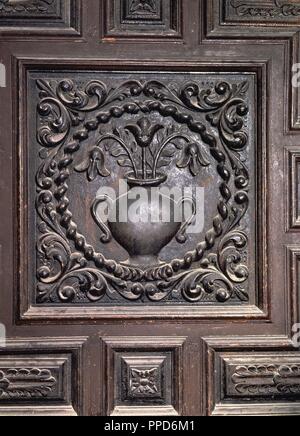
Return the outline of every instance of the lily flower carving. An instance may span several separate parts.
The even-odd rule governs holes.
[[[75,167],[76,172],[86,172],[89,181],[94,181],[98,175],[104,177],[109,177],[110,173],[105,166],[105,159],[104,154],[100,148],[94,147],[90,152],[88,156],[82,163]]]
[[[158,131],[164,128],[164,126],[159,124],[152,124],[149,120],[149,119],[144,117],[140,119],[137,123],[137,125],[130,125],[126,126],[126,130],[127,130],[133,134],[135,138],[138,145],[142,148],[144,148],[149,147],[152,142],[155,135]]]

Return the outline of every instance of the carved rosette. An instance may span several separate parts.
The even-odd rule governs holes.
[[[39,239],[37,243],[37,304],[84,304],[88,303],[107,304],[125,301],[150,303],[175,302],[203,303],[207,302],[222,303],[233,301],[248,302],[247,282],[249,277],[248,262],[248,235],[243,220],[249,205],[249,173],[243,154],[248,147],[248,82],[221,81],[205,86],[192,82],[170,87],[162,81],[145,81],[131,80],[111,89],[104,82],[93,80],[84,84],[69,80],[56,80],[48,79],[35,82],[39,92],[38,117],[38,140],[42,162],[36,174]],[[199,148],[195,148],[192,141],[195,136],[205,155],[211,158],[210,164],[215,166],[218,176],[217,182],[219,195],[215,216],[211,220],[211,225],[201,241],[195,244],[194,250],[186,252],[184,256],[161,266],[144,269],[118,263],[113,259],[107,259],[89,243],[87,235],[81,234],[70,210],[69,191],[70,176],[85,172],[89,181],[110,175],[103,158],[109,156],[106,149],[93,145],[86,151],[86,158],[78,167],[77,153],[85,147],[91,135],[96,133],[100,138],[107,135],[121,144],[122,135],[111,127],[122,117],[135,119],[138,115],[143,124],[132,126],[128,134],[141,133],[139,141],[147,138],[142,129],[146,128],[147,119],[154,113],[173,120],[176,131],[166,132],[163,127],[147,126],[154,143],[159,134],[163,143],[163,137],[183,136],[182,128],[190,146],[187,150],[180,146],[162,158],[175,159],[179,168],[190,170],[191,176],[197,176],[200,167],[208,164]],[[127,166],[126,157],[121,156],[119,165]],[[162,164],[160,171],[168,164]]]
[[[144,370],[132,368],[130,374],[130,394],[134,397],[144,396],[145,397],[150,397],[158,394],[160,389],[159,385],[160,381],[159,376],[159,372],[157,368],[146,369]]]

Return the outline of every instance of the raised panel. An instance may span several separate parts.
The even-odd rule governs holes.
[[[207,398],[208,414],[217,416],[224,415],[231,415],[235,416],[242,415],[290,415],[299,414],[300,410],[300,355],[298,350],[294,348],[291,342],[273,338],[269,340],[265,338],[240,338],[236,340],[228,338],[222,342],[220,337],[206,341],[210,344],[204,351],[207,355],[208,361],[206,368],[207,379],[206,383],[210,387]]]
[[[3,36],[19,35],[23,37],[27,34],[46,35],[73,35],[77,36],[80,34],[81,10],[81,0],[0,0],[0,34]]]
[[[177,39],[182,37],[182,0],[106,0],[103,3],[103,12],[105,32],[104,37],[109,39],[113,37],[122,38],[139,38],[143,39],[150,38],[173,38]]]
[[[65,402],[67,403],[70,392],[69,380],[64,380],[64,372],[69,375],[71,369],[70,362],[67,357],[54,357],[44,358],[40,356],[12,358],[8,356],[4,358],[0,358],[0,406],[8,402],[11,403],[17,402],[30,401],[33,405],[36,400]]]
[[[293,73],[292,64],[299,64],[299,39],[300,11],[300,1],[272,0],[263,1],[251,0],[204,0],[205,2],[203,17],[205,32],[205,39],[210,40],[218,39],[230,43],[235,43],[241,39],[255,41],[264,41],[268,45],[276,33],[276,42],[281,40],[284,45],[286,42],[287,58],[284,62],[286,70],[286,81],[284,85],[288,88],[287,93],[290,103],[286,103],[289,110],[289,116],[286,120],[286,131],[298,130],[300,125],[300,108],[299,87],[292,86]]]
[[[20,340],[8,341],[5,347],[0,349],[0,415],[7,415],[11,414],[20,415],[73,415],[82,414],[81,377],[82,351],[85,339],[74,338],[73,340],[51,339],[44,341],[29,339],[25,341]]]
[[[222,0],[222,6],[225,23],[237,23],[242,25],[243,23],[254,24],[275,25],[273,24],[288,25],[300,25],[300,2],[291,0],[246,0],[248,1],[241,0]]]
[[[107,412],[109,416],[122,416],[157,415],[174,416],[182,414],[183,368],[184,338],[138,337],[126,338],[105,338],[103,344],[104,358],[106,362],[106,371],[104,375],[107,384],[106,388],[107,396]]]
[[[41,73],[33,69],[26,77],[29,98],[24,105],[24,119],[29,120],[29,132],[21,126],[23,134],[20,161],[25,171],[22,192],[37,213],[22,217],[22,229],[29,229],[29,234],[22,233],[24,246],[34,268],[28,276],[30,295],[26,294],[26,301],[32,301],[24,316],[45,316],[47,309],[50,316],[65,316],[71,308],[70,316],[88,316],[92,313],[97,316],[112,316],[129,314],[145,317],[155,315],[166,317],[164,303],[168,303],[167,314],[182,316],[209,316],[208,305],[215,306],[214,316],[241,314],[263,315],[257,299],[257,288],[264,266],[265,257],[261,251],[264,245],[259,243],[265,235],[255,238],[260,229],[257,225],[260,219],[264,219],[262,192],[265,186],[263,175],[263,152],[258,154],[255,138],[255,116],[256,76],[253,72],[238,74],[218,73],[204,74],[195,66],[191,66],[189,75],[175,66],[176,73],[163,72],[159,73],[108,72],[104,70],[92,73]],[[158,242],[165,241],[157,261],[158,251],[147,243],[147,250],[153,250],[146,260],[135,257],[130,227],[120,235],[116,228],[112,234],[95,216],[94,206],[99,186],[110,186],[112,175],[117,180],[127,179],[133,183],[131,174],[114,155],[120,156],[119,150],[103,148],[103,142],[126,149],[125,140],[134,141],[135,147],[143,141],[139,133],[147,129],[147,143],[154,147],[183,139],[180,145],[164,158],[172,171],[165,173],[161,170],[157,173],[158,185],[169,179],[169,186],[182,187],[191,183],[192,189],[211,185],[206,192],[205,224],[201,233],[191,234],[186,237],[162,239],[160,233]],[[28,145],[36,143],[36,152],[27,165]],[[212,95],[212,101],[204,99],[201,103],[201,96]],[[120,131],[128,131],[129,138],[122,138]],[[238,118],[238,125],[230,118],[234,113]],[[32,116],[32,107],[37,108],[37,117]],[[193,95],[199,95],[199,103],[195,103]],[[140,237],[142,243],[147,232],[143,231]],[[36,185],[37,191],[25,188]],[[63,315],[61,305],[67,309]],[[136,159],[137,151],[129,164]],[[262,190],[256,194],[256,187]]]
[[[294,325],[297,325],[300,321],[300,281],[299,268],[300,254],[300,250],[299,246],[294,245],[292,246],[288,246],[286,250],[286,287],[287,285],[289,299],[288,320],[290,327],[290,331],[294,331]]]
[[[212,37],[229,38],[233,39],[239,36],[245,38],[271,38],[275,28],[279,37],[286,38],[295,33],[300,23],[300,1],[271,0],[262,1],[256,0],[205,0],[205,12],[203,17],[206,22],[207,36]]]
[[[288,230],[293,231],[298,231],[300,228],[300,154],[299,147],[293,147],[285,150],[285,163],[286,173],[285,175],[287,183],[287,194],[288,192],[286,208],[287,220],[287,226]]]
[[[284,400],[293,401],[300,401],[300,358],[299,353],[284,355],[278,355],[278,353],[271,353],[267,355],[257,354],[252,354],[248,356],[235,355],[231,356],[222,356],[223,364],[225,368],[226,386],[224,394],[224,400],[238,398],[244,400],[261,400],[262,398],[280,401]]]

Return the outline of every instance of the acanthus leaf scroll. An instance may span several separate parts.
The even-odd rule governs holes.
[[[117,301],[158,303],[167,301],[197,303],[207,302],[222,303],[233,301],[248,302],[249,296],[245,286],[249,276],[247,261],[248,236],[242,225],[242,220],[249,207],[248,187],[249,183],[249,172],[241,155],[248,145],[248,136],[245,122],[248,117],[247,93],[248,82],[235,83],[221,81],[206,87],[194,82],[170,87],[162,81],[152,80],[147,81],[129,80],[111,89],[103,81],[92,80],[83,85],[69,79],[60,81],[39,79],[36,84],[39,92],[37,139],[41,147],[40,156],[42,161],[36,175],[37,193],[36,209],[38,213],[40,237],[37,243],[38,264],[37,269],[38,288],[37,304],[83,304],[90,303],[113,304]],[[124,145],[123,133],[116,128],[115,121],[125,116],[133,119],[127,126],[125,135],[131,135],[133,147],[140,145],[144,151],[151,143],[156,144],[159,157],[150,164],[153,175],[162,157],[159,175],[168,167],[168,162],[174,160],[183,171],[188,170],[193,178],[204,168],[214,163],[219,177],[219,196],[216,213],[203,240],[181,258],[155,267],[145,268],[121,264],[98,253],[80,232],[71,212],[68,196],[70,173],[86,173],[89,181],[111,175],[105,160],[108,151],[117,159],[120,166],[129,167],[136,171],[137,180],[141,176]],[[85,151],[85,159],[79,163],[76,156],[93,131],[99,135],[98,144]],[[148,120],[152,112],[173,120],[172,130],[167,130],[163,124],[151,125]],[[147,179],[149,169],[149,159],[143,153],[140,163]]]

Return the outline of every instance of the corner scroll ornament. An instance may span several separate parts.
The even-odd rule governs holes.
[[[245,285],[249,275],[247,260],[248,237],[241,223],[249,205],[248,188],[250,175],[241,155],[248,145],[247,121],[249,109],[247,103],[248,82],[232,83],[221,81],[212,86],[201,87],[196,81],[172,88],[162,82],[129,80],[114,88],[110,88],[101,81],[93,80],[83,85],[70,80],[38,80],[39,99],[38,110],[38,141],[41,147],[40,155],[42,162],[36,174],[37,193],[36,208],[39,218],[39,228],[37,277],[38,281],[37,300],[38,304],[85,303],[112,304],[116,301],[147,302],[187,302],[191,303],[239,301],[247,302],[249,298]],[[184,256],[167,263],[145,265],[132,262],[121,264],[98,253],[80,232],[71,212],[68,196],[70,173],[85,174],[89,182],[111,176],[107,160],[109,156],[129,171],[126,175],[130,186],[158,186],[164,183],[168,176],[165,170],[172,162],[195,178],[205,168],[214,164],[218,173],[219,193],[217,209],[210,228],[194,250],[187,252]],[[172,228],[163,246],[154,246],[152,254],[157,254],[177,233],[177,242],[185,244],[184,233],[189,222],[178,228]],[[173,120],[171,129],[162,123],[152,124],[149,119],[152,113]],[[98,221],[102,234],[102,242],[110,243],[112,231]],[[132,119],[123,130],[116,128],[114,121],[125,116]],[[90,147],[83,145],[95,131],[99,140]],[[84,159],[79,162],[76,155],[84,147]],[[125,246],[124,239],[114,230],[114,237]],[[125,248],[132,256],[130,242]]]

